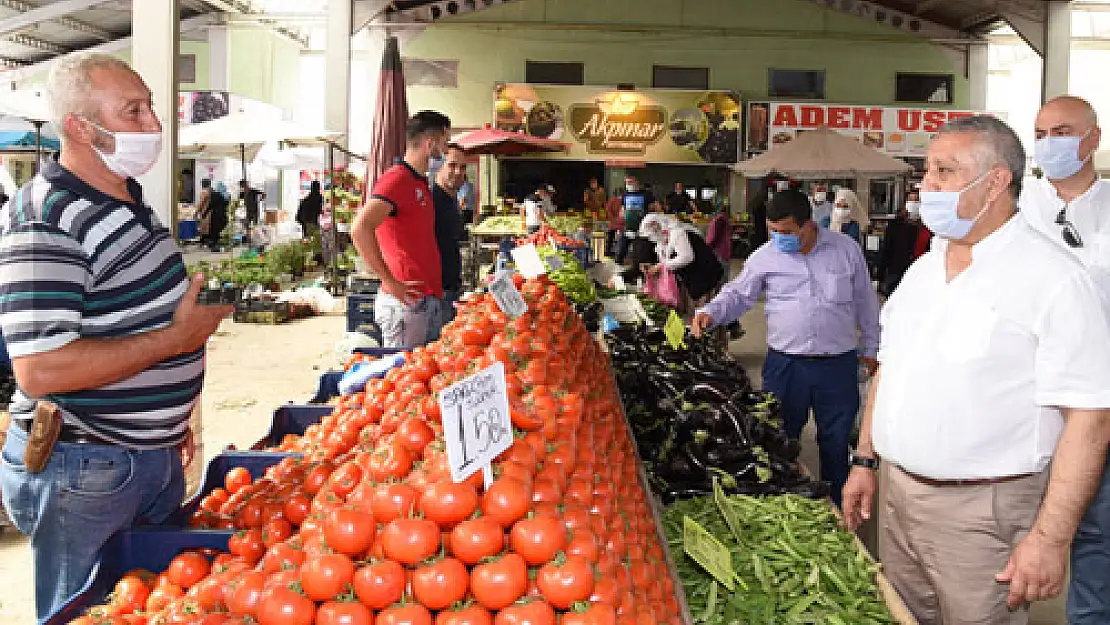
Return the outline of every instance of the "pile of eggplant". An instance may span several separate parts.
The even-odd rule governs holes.
[[[686,336],[684,349],[670,348],[662,329],[623,325],[605,336],[624,406],[653,489],[667,503],[682,498],[711,494],[713,478],[717,478],[727,493],[749,495],[795,494],[815,498],[829,496],[829,484],[814,480],[801,472],[797,460],[801,446],[783,433],[778,401],[772,394],[755,391],[743,368],[722,353],[713,341]]]

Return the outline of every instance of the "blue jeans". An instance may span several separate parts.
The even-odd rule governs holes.
[[[439,312],[437,322],[429,328],[429,342],[434,341],[439,339],[443,328],[454,319],[456,312],[454,305],[458,299],[460,294],[459,290],[452,290],[445,289],[443,299],[439,301]]]
[[[1110,622],[1110,456],[1103,472],[1101,486],[1080,523],[1072,545],[1071,558],[1071,577],[1067,602],[1067,621],[1069,625],[1104,625]]]
[[[414,304],[408,306],[393,296],[380,291],[376,296],[374,310],[375,320],[382,333],[382,347],[391,348],[411,349],[425,345],[437,337],[442,326],[441,300],[431,295],[424,296]]]
[[[136,524],[162,522],[182,503],[185,487],[184,473],[178,450],[135,451],[118,446],[58,443],[45,469],[39,473],[26,472],[23,462],[27,434],[14,423],[9,429],[0,459],[0,488],[6,510],[16,528],[31,537],[34,568],[36,613],[40,623],[64,605],[87,581],[101,547],[112,534]]]
[[[833,500],[839,507],[843,488],[849,472],[848,454],[860,402],[858,382],[859,370],[858,358],[855,352],[824,358],[793,356],[769,349],[763,368],[763,390],[774,393],[781,402],[785,433],[792,439],[799,439],[812,411],[816,422],[820,464],[820,478],[831,483]]]

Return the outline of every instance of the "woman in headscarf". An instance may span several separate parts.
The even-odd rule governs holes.
[[[867,211],[852,190],[841,188],[836,194],[829,229],[835,232],[846,234],[862,245],[862,235],[867,229],[869,225],[869,217]]]
[[[307,195],[300,201],[296,215],[296,220],[302,227],[302,233],[304,238],[310,238],[319,228],[318,221],[322,212],[324,200],[321,190],[321,185],[319,181],[313,180],[310,185],[310,189]]]
[[[697,229],[666,215],[651,213],[641,222],[639,234],[654,243],[660,263],[646,271],[656,273],[664,266],[677,277],[681,286],[685,288],[690,299],[696,302],[712,292],[721,282],[724,277],[724,268],[713,249],[709,247]]]
[[[213,183],[209,201],[210,209],[209,247],[211,251],[219,251],[219,245],[222,234],[228,223],[229,194],[226,185],[220,180]]]

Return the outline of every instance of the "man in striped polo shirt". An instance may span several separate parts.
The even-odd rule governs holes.
[[[38,619],[43,620],[85,584],[98,550],[112,533],[142,521],[161,522],[178,506],[184,494],[183,462],[191,455],[190,413],[202,386],[205,342],[231,307],[196,305],[203,277],[189,279],[173,237],[143,200],[141,186],[133,179],[153,167],[161,148],[161,125],[151,107],[151,93],[141,78],[120,60],[101,54],[83,54],[59,59],[50,76],[48,90],[62,144],[61,158],[48,164],[0,210],[0,325],[12,357],[18,388],[11,402],[12,421],[0,460],[0,482],[5,506],[18,530],[32,537]],[[24,462],[30,421],[39,399],[58,405],[65,421],[52,455],[42,472],[29,472]]]

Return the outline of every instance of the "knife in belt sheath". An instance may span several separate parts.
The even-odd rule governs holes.
[[[34,410],[34,414],[29,433],[24,458],[25,469],[29,472],[34,473],[41,472],[46,466],[52,454],[60,433],[63,421],[60,409],[52,403],[44,401],[38,401]]]

